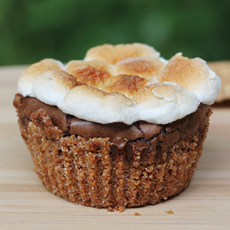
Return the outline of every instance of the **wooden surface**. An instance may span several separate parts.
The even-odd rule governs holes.
[[[93,229],[120,229],[139,229],[143,230],[148,229],[210,229],[230,229],[230,109],[215,109],[211,119],[211,126],[204,147],[203,154],[200,160],[192,181],[189,187],[182,193],[178,196],[167,201],[153,206],[148,206],[137,208],[126,209],[124,213],[114,212],[110,213],[105,209],[98,209],[79,205],[75,205],[48,192],[43,186],[33,170],[33,164],[28,151],[20,135],[15,110],[12,105],[14,95],[17,91],[17,79],[24,67],[0,67],[0,135],[0,229]],[[173,214],[166,214],[168,210],[173,210]],[[135,212],[141,213],[141,216],[134,216]]]

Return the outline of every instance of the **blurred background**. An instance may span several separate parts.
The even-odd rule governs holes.
[[[221,60],[230,60],[230,0],[206,0],[200,1],[186,0],[163,1],[155,0],[102,0],[100,1],[78,0],[0,0],[0,66],[7,65],[30,64],[45,58],[51,57],[67,63],[71,59],[83,59],[86,52],[90,47],[107,43],[111,44],[141,42],[153,46],[156,50],[160,51],[162,56],[168,59],[177,52],[183,52],[183,55],[193,58],[198,56],[208,61]]]

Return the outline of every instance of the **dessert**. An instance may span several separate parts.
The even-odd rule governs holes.
[[[176,195],[187,187],[192,177],[195,168],[202,151],[202,145],[207,133],[211,111],[210,106],[215,100],[221,85],[220,78],[199,58],[189,59],[178,53],[168,61],[161,58],[159,53],[151,47],[143,44],[135,43],[126,45],[105,45],[92,48],[87,53],[84,61],[71,61],[65,66],[60,62],[53,59],[45,59],[28,67],[19,78],[18,87],[19,93],[15,96],[14,105],[17,110],[22,137],[31,153],[35,165],[36,171],[45,187],[50,191],[74,203],[90,206],[113,208],[123,211],[125,207],[131,207],[157,203]]]
[[[221,80],[222,84],[222,86],[218,95],[215,102],[214,106],[217,107],[230,106],[230,61],[218,61],[214,62],[209,62],[208,64],[211,69],[217,73]]]

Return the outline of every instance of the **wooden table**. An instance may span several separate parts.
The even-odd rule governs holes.
[[[1,67],[0,70],[0,128],[0,229],[90,229],[134,229],[139,229],[143,230],[148,229],[198,229],[196,230],[205,229],[230,229],[230,109],[215,109],[211,119],[211,124],[209,133],[205,143],[203,153],[190,186],[182,193],[178,196],[167,201],[153,206],[126,209],[123,213],[117,212],[108,213],[106,209],[98,209],[79,205],[75,205],[48,192],[43,186],[33,170],[33,164],[28,151],[20,135],[15,110],[12,104],[14,95],[17,91],[17,78],[25,67]],[[168,210],[172,210],[174,214],[166,214]],[[141,213],[141,216],[134,216],[135,212]]]

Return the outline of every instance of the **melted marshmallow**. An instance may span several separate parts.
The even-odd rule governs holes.
[[[182,118],[196,110],[201,102],[209,105],[214,103],[221,86],[221,82],[218,76],[207,66],[206,62],[199,58],[191,59],[186,58],[178,54],[168,61],[160,57],[158,52],[151,47],[140,44],[113,46],[109,45],[93,48],[87,52],[86,61],[76,62],[71,62],[65,67],[61,62],[51,59],[45,59],[38,63],[32,65],[22,73],[18,83],[18,92],[24,96],[35,97],[46,104],[58,106],[65,113],[87,120],[104,124],[116,122],[122,122],[129,125],[137,121],[142,120],[152,123],[161,124],[166,124]],[[71,70],[68,74],[64,69]],[[84,83],[77,82],[78,79]]]

